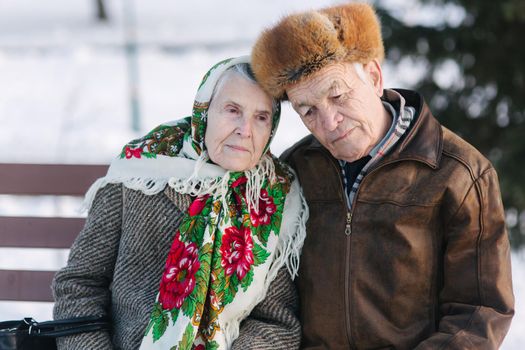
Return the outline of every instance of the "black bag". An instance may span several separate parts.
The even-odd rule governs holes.
[[[106,317],[94,316],[66,319],[42,322],[38,322],[31,318],[25,318],[22,320],[0,322],[0,350],[40,350],[57,349],[56,342],[57,337],[72,335],[76,334],[110,329],[110,323]]]

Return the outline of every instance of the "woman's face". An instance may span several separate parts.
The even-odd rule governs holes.
[[[205,144],[211,160],[216,164],[227,170],[236,171],[243,171],[254,167],[258,162],[270,137],[272,126],[272,99],[257,85],[247,80],[235,72],[227,72],[213,98],[208,111],[208,117],[205,138]]]

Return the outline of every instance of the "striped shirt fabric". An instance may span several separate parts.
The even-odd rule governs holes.
[[[345,161],[339,160],[341,168],[343,183],[345,190],[349,211],[352,207],[353,201],[363,178],[371,167],[384,157],[404,134],[409,127],[414,117],[415,111],[414,107],[408,107],[404,105],[404,100],[399,94],[400,100],[400,110],[398,111],[388,102],[383,101],[384,108],[389,111],[392,116],[392,125],[387,133],[381,141],[374,148],[369,155],[360,159],[350,163]],[[393,92],[391,89],[389,92]]]

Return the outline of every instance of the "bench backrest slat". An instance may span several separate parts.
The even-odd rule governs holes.
[[[65,218],[31,217],[0,217],[0,247],[33,248],[69,248],[84,225],[85,218]]]
[[[0,300],[15,301],[53,301],[52,293],[50,284],[54,275],[54,271],[28,271],[6,270],[0,270]]]
[[[61,164],[0,164],[0,194],[19,195],[64,195],[83,196],[91,184],[99,177],[104,176],[107,170],[107,166],[103,165],[83,165]]]
[[[82,197],[93,182],[106,174],[108,166],[104,165],[52,164],[0,164],[0,195],[65,195]],[[36,217],[24,216],[16,217],[0,216],[0,247],[33,248],[69,248],[83,226],[85,219],[81,218],[47,217]],[[19,301],[53,301],[50,285],[55,271],[32,271],[0,270],[0,300]]]

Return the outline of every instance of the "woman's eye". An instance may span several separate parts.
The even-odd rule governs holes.
[[[260,115],[258,115],[257,118],[259,120],[265,122],[269,120],[271,118],[268,115],[264,114]]]
[[[236,114],[238,113],[238,108],[232,106],[228,106],[225,108],[226,112]]]

